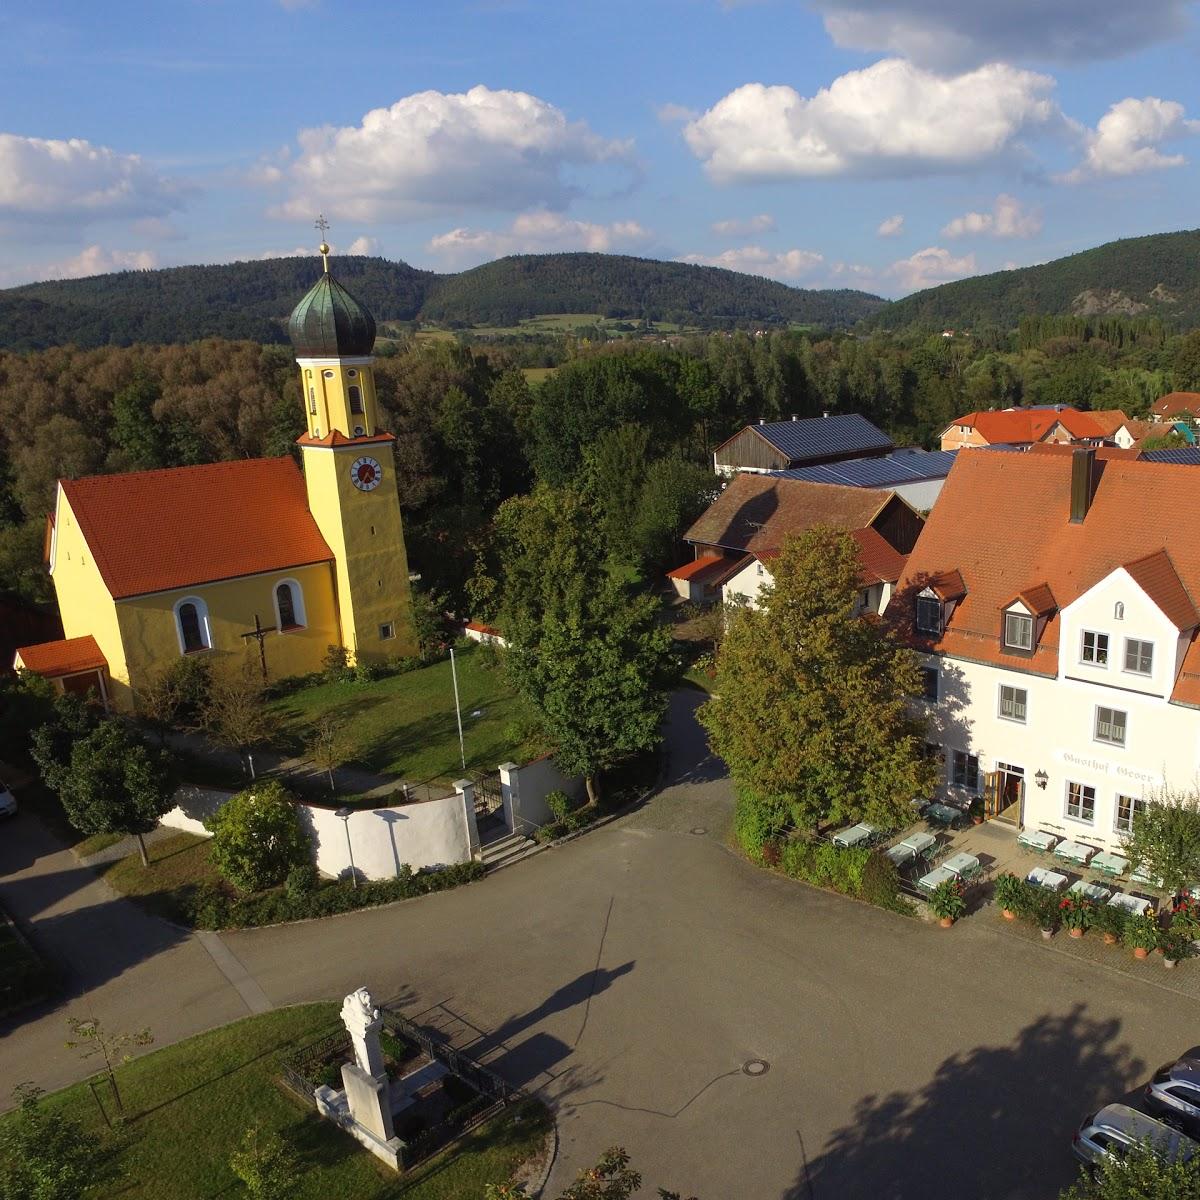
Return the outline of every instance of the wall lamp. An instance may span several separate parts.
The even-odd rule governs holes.
[[[1048,783],[1048,776],[1044,769],[1039,769],[1034,776],[1035,782],[1040,789],[1045,790]]]

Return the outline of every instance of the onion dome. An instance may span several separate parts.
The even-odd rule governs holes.
[[[372,353],[376,335],[376,324],[370,312],[326,272],[294,308],[288,322],[288,333],[298,358],[366,357]]]

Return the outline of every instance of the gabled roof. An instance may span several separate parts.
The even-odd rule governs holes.
[[[733,557],[727,557],[715,554],[705,554],[668,572],[668,578],[687,581],[704,586],[712,587],[720,585],[739,571],[750,561],[750,556],[744,555]]]
[[[953,600],[959,602],[966,594],[966,586],[961,572],[956,569],[937,573],[925,580],[925,587],[934,592],[937,597],[944,602]]]
[[[799,534],[820,524],[846,530],[868,528],[895,492],[784,479],[765,474],[743,473],[736,474],[722,493],[683,535],[686,541],[756,554],[779,549],[788,534]]]
[[[1080,447],[1072,443],[1041,442],[1028,447],[1028,454],[1062,456],[1068,458]],[[1124,448],[1113,446],[1097,446],[1095,450],[1097,460],[1122,459],[1137,460],[1141,453],[1136,447]]]
[[[890,438],[860,414],[853,413],[788,421],[766,422],[746,427],[762,438],[795,465],[832,456],[850,455],[856,452],[867,452],[893,449],[894,444]],[[735,439],[730,438],[717,447],[716,454]]]
[[[874,528],[851,530],[850,534],[858,546],[862,563],[862,579],[865,584],[881,582],[895,583],[903,573],[907,557],[898,551]]]
[[[1124,414],[1114,410],[1105,410],[1099,417],[1067,407],[1052,406],[972,412],[958,418],[943,431],[943,436],[951,432],[955,426],[966,426],[975,429],[988,443],[1024,444],[1040,442],[1060,423],[1073,438],[1103,438],[1116,431],[1125,420]]]
[[[1195,415],[1200,414],[1200,392],[1173,391],[1158,398],[1151,406],[1151,410],[1154,415],[1163,418],[1184,414]]]
[[[904,484],[946,478],[958,451],[927,451],[915,449],[895,452],[886,456],[846,460],[838,462],[793,468],[767,473],[784,478],[859,487],[891,488]]]
[[[308,509],[305,485],[300,470],[288,456],[220,463],[59,481],[110,595],[117,599],[331,560],[333,556]]]
[[[45,678],[54,678],[108,667],[106,660],[92,634],[81,637],[57,640],[18,648],[14,660],[14,667],[19,666]]]
[[[1050,587],[1045,584],[1040,584],[1030,588],[1026,589],[1016,595],[1013,600],[1002,607],[1007,608],[1013,603],[1018,601],[1034,616],[1046,616],[1058,607]]]
[[[979,661],[1012,664],[1000,651],[999,611],[1012,599],[1015,580],[1041,580],[1057,604],[1032,655],[1021,662],[1022,670],[1057,674],[1061,610],[1123,565],[1175,624],[1186,629],[1197,620],[1193,597],[1200,596],[1200,541],[1183,515],[1200,510],[1200,473],[1191,467],[1114,458],[1095,462],[1095,492],[1083,522],[1070,522],[1072,457],[1053,454],[960,454],[910,557],[887,615],[902,635],[925,647]],[[941,638],[930,641],[913,636],[912,599],[935,576],[952,569],[960,571],[967,589]],[[1185,701],[1193,688],[1200,703],[1200,643],[1193,636],[1173,698]]]

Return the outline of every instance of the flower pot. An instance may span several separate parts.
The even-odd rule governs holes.
[[[983,817],[976,815],[972,819],[974,825],[981,825],[983,822]]]
[[[1084,935],[1084,930],[1081,928],[1069,928],[1069,937],[1076,939],[1081,939]]]
[[[939,925],[943,928],[950,928],[955,922],[955,918],[947,916],[939,918]]]
[[[1118,940],[1118,936],[1114,933],[1104,932],[1103,937],[1104,944],[1109,946],[1117,944]]]
[[[1007,909],[1003,909],[1002,912],[1004,919],[1011,921],[1015,919],[1016,915],[1014,911]]]
[[[1144,947],[1135,947],[1133,951],[1134,957],[1138,959],[1145,959],[1148,955],[1148,950]]]
[[[1177,960],[1170,958],[1164,957],[1163,963],[1166,968],[1171,969],[1175,967]]]
[[[1052,938],[1054,931],[1052,928],[1043,928],[1041,932],[1042,939],[1049,940]]]

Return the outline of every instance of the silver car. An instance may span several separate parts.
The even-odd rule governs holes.
[[[1146,1089],[1146,1100],[1149,1107],[1193,1131],[1200,1132],[1200,1058],[1184,1058],[1175,1062],[1166,1064],[1155,1073]]]
[[[1200,1144],[1163,1122],[1122,1104],[1110,1104],[1086,1119],[1073,1137],[1073,1152],[1085,1164],[1096,1168],[1108,1157],[1124,1158],[1132,1146],[1140,1142],[1147,1142],[1156,1153],[1167,1162],[1188,1161],[1200,1153]]]
[[[0,817],[9,817],[13,816],[17,813],[18,807],[17,802],[10,788],[5,784],[3,780],[0,780]]]

